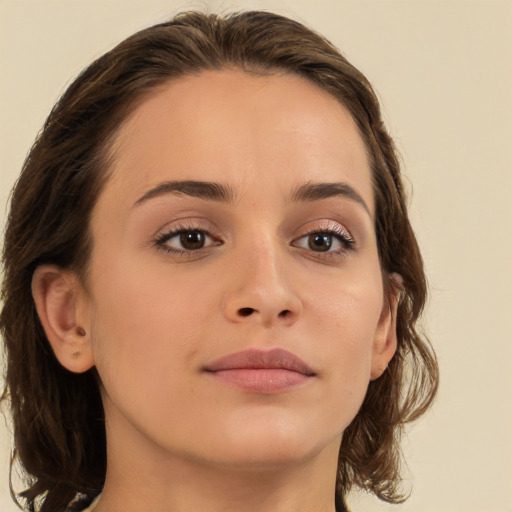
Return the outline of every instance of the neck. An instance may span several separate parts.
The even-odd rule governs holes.
[[[147,440],[127,439],[125,433],[116,432],[115,436],[107,427],[108,465],[104,491],[94,512],[108,512],[116,509],[125,512],[139,512],[143,510],[157,510],[161,512],[189,512],[196,509],[205,512],[296,512],[336,512],[334,503],[336,470],[340,439],[334,440],[331,445],[319,452],[301,459],[266,465],[261,463],[256,466],[238,464],[234,466],[211,464],[166,452],[159,447],[152,446]]]
[[[311,479],[313,475],[303,466],[292,471],[275,471],[257,472],[196,468],[186,468],[181,463],[177,471],[163,471],[160,478],[148,480],[144,475],[139,478],[108,478],[96,512],[119,510],[126,512],[139,512],[143,510],[157,510],[163,512],[190,512],[190,510],[200,510],[206,512],[286,512],[292,510],[296,512],[334,512],[334,486],[319,485]]]

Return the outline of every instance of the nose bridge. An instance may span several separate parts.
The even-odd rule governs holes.
[[[275,322],[282,322],[289,323],[297,317],[301,310],[300,300],[293,288],[285,261],[285,254],[277,239],[271,236],[261,233],[252,237],[252,241],[241,244],[240,250],[236,254],[236,267],[238,271],[233,273],[231,290],[227,294],[225,306],[226,315],[233,321],[251,321],[256,319],[265,324],[271,324]]]
[[[269,236],[264,237],[262,236],[251,250],[247,254],[249,264],[248,269],[247,278],[249,282],[254,281],[252,285],[256,290],[261,289],[261,293],[266,293],[275,294],[285,287],[286,276],[284,274],[284,266],[282,260],[282,255],[276,242]]]

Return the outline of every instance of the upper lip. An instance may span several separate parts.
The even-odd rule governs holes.
[[[284,349],[276,348],[271,350],[249,349],[230,354],[220,358],[208,364],[204,367],[204,371],[213,372],[240,369],[282,369],[297,372],[309,376],[315,375],[315,373],[301,358]]]

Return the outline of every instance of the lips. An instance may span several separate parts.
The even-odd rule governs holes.
[[[291,389],[304,384],[315,376],[315,372],[303,361],[292,353],[282,349],[274,349],[266,351],[255,349],[250,349],[225,356],[205,366],[203,371],[223,383],[243,389],[247,391],[271,394]]]

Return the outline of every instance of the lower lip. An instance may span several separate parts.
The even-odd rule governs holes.
[[[241,388],[247,391],[265,394],[272,394],[291,389],[303,385],[312,377],[298,372],[281,369],[232,369],[230,370],[222,370],[211,372],[211,375],[227,384]]]

